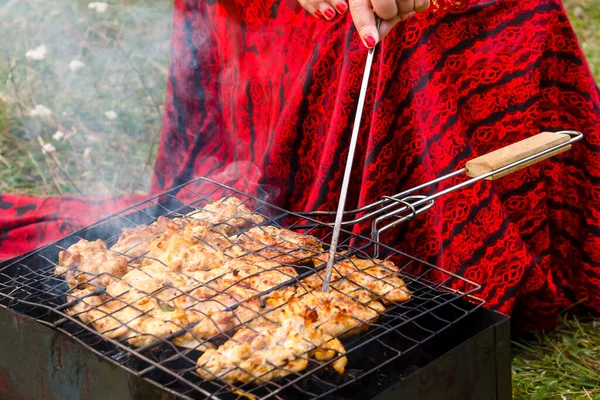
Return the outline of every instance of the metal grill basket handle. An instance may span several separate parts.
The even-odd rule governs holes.
[[[574,142],[581,140],[584,136],[581,132],[569,130],[554,132],[544,132],[470,160],[466,162],[463,168],[392,196],[384,196],[379,200],[371,204],[353,210],[345,211],[342,226],[348,227],[371,219],[371,239],[378,244],[381,233],[413,218],[432,207],[436,198],[458,190],[482,180],[495,180],[569,150]],[[417,194],[417,192],[459,175],[465,175],[470,178],[460,183],[430,195]],[[329,217],[335,217],[335,211],[313,211],[302,215],[316,218]],[[378,257],[379,245],[375,246],[375,257]],[[333,226],[333,222],[326,225]]]

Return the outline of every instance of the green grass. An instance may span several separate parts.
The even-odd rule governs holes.
[[[160,131],[171,23],[171,0],[111,0],[105,13],[98,13],[88,8],[88,2],[80,0],[1,0],[0,5],[0,134],[0,192],[46,195],[65,193],[80,193],[91,196],[116,195],[147,191]],[[515,399],[600,399],[600,337],[597,322],[574,319],[565,319],[555,332],[516,342],[513,347],[513,384]],[[594,74],[600,80],[600,0],[566,0],[565,4]],[[54,112],[49,120],[29,118],[28,113],[40,103]],[[46,46],[47,54],[42,61],[27,60],[26,52],[42,44]],[[72,73],[68,63],[76,59],[86,66]],[[57,150],[45,154],[41,151],[43,143],[51,143]],[[117,112],[117,119],[109,120],[105,114],[109,109]],[[58,129],[66,134],[64,139],[56,140],[52,137]]]
[[[583,321],[576,318],[565,318],[557,329],[551,333],[544,335],[537,335],[536,339],[513,341],[513,393],[515,399],[600,399],[600,338],[598,334],[600,327],[600,321],[596,320]]]
[[[590,65],[590,67],[597,81],[600,81],[600,0],[565,0],[564,3],[570,18],[572,24],[578,36],[580,44]]]

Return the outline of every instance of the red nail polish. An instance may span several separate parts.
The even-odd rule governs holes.
[[[347,5],[345,3],[341,3],[337,5],[336,4],[336,9],[342,14],[347,11]]]
[[[316,10],[315,13],[315,15],[322,18],[323,16],[319,10]]]
[[[371,48],[375,46],[376,42],[373,36],[369,35],[366,35],[364,38],[365,41],[368,47]]]
[[[335,12],[331,9],[326,9],[324,12],[325,16],[329,19],[331,19],[335,17]]]

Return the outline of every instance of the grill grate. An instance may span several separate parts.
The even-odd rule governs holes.
[[[356,382],[421,345],[480,307],[483,302],[471,295],[480,288],[474,283],[403,253],[346,231],[340,236],[338,261],[359,272],[356,278],[346,277],[332,283],[330,298],[313,309],[317,316],[303,315],[306,326],[313,322],[319,333],[309,337],[309,328],[293,328],[279,315],[292,304],[315,305],[306,299],[321,299],[320,285],[313,284],[323,273],[326,259],[316,265],[310,261],[326,251],[332,228],[318,220],[286,211],[227,186],[202,177],[100,221],[61,240],[0,267],[0,304],[50,326],[72,337],[101,356],[160,387],[185,398],[235,398],[241,396],[263,398],[321,398],[338,391],[349,390]],[[224,236],[215,241],[193,234],[199,249],[214,249],[215,254],[231,254],[235,250],[236,257],[254,257],[254,265],[272,265],[270,269],[251,269],[247,275],[230,281],[225,280],[241,272],[221,272],[210,279],[197,279],[203,271],[183,266],[173,276],[193,284],[184,290],[172,283],[163,284],[164,291],[140,291],[139,287],[129,281],[123,294],[111,292],[102,282],[111,281],[116,285],[127,281],[112,273],[90,274],[88,270],[73,269],[59,275],[55,274],[59,252],[80,241],[102,239],[110,248],[118,241],[123,228],[146,227],[164,217],[187,224],[193,219],[188,214],[220,199],[234,197],[250,210],[265,218],[259,223],[247,216],[226,220],[213,226]],[[300,349],[290,355],[287,362],[274,364],[274,358],[268,358],[260,372],[248,368],[253,363],[235,363],[230,371],[246,376],[247,382],[228,382],[216,374],[219,370],[197,362],[208,345],[222,350],[226,343],[241,351],[262,332],[261,341],[273,336],[266,333],[267,328],[283,336],[278,343],[299,333],[296,344]],[[409,300],[390,300],[390,290],[379,291],[364,283],[386,284],[391,276],[372,275],[356,266],[356,260],[371,260],[376,245],[392,260],[411,295]],[[184,319],[184,323],[172,322],[167,334],[147,334],[136,321],[150,321],[149,314],[165,326],[166,316],[175,311],[171,304],[178,298],[188,301],[198,320]],[[320,249],[294,240],[295,236],[279,234],[275,244],[256,241],[256,234],[269,232],[270,227],[282,228],[314,237]],[[355,305],[346,330],[334,327],[335,314],[323,310],[333,300]],[[73,314],[73,308],[87,304],[92,310],[105,312],[97,321],[109,321],[114,327],[101,334],[95,326],[80,319],[87,313]],[[128,250],[127,267],[149,266],[166,267],[164,260],[155,259],[147,249],[143,253]],[[233,315],[234,323],[223,323],[203,305],[216,303],[218,311]],[[273,283],[263,284],[254,279],[268,273],[278,277]],[[294,298],[271,304],[279,294],[295,291]],[[348,361],[342,375],[334,370],[344,358]],[[82,290],[72,291],[68,279],[76,279]],[[332,351],[338,338],[346,351]],[[280,373],[286,376],[265,380],[268,373]],[[119,314],[125,310],[134,310],[130,320]],[[198,330],[202,324],[215,324],[215,329]],[[149,280],[167,279],[145,272]],[[197,290],[211,292],[207,297],[197,297]],[[145,301],[154,304],[154,308],[140,308]],[[197,370],[214,378],[203,380]],[[361,333],[342,334],[361,327]],[[381,272],[387,264],[376,261]],[[160,295],[165,291],[171,293],[167,300]],[[361,317],[379,314],[376,320]],[[274,355],[288,349],[283,345]],[[335,331],[333,338],[325,333]],[[364,311],[358,317],[356,309]],[[343,283],[351,283],[349,290]]]

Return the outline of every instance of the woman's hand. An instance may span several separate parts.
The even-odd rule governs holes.
[[[430,5],[430,0],[346,0],[312,0],[299,0],[300,3],[308,12],[317,17],[332,20],[339,14],[343,14],[349,10],[360,37],[366,47],[370,48],[384,38],[398,22],[405,20],[416,13],[426,11]],[[376,15],[382,19],[381,27],[378,32],[376,25]]]

